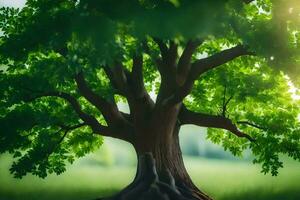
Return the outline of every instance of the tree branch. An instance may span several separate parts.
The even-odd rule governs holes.
[[[104,126],[100,124],[96,118],[82,111],[81,107],[76,98],[71,95],[67,93],[61,92],[47,92],[43,93],[39,93],[34,96],[36,97],[26,99],[27,102],[29,102],[39,98],[48,97],[55,97],[63,99],[69,103],[78,116],[85,124],[90,126],[94,133],[99,135],[111,137],[125,140],[126,141],[132,142],[132,138],[131,134],[129,134],[127,130],[123,128],[119,131],[122,132],[123,130],[123,134],[116,134],[115,129],[116,129],[114,124],[110,127]]]
[[[62,128],[56,133],[58,133],[64,130],[64,134],[63,135],[59,140],[51,152],[50,151],[47,157],[49,157],[52,153],[56,151],[56,150],[63,141],[66,136],[67,136],[68,132],[69,132],[76,129],[87,125],[85,122],[84,123],[76,124],[78,125],[69,126],[61,125]]]
[[[131,93],[128,86],[128,77],[127,77],[129,73],[120,62],[116,62],[114,66],[113,67],[109,66],[104,66],[103,70],[104,69],[106,74],[111,82],[113,87],[117,90],[118,90],[119,94],[124,96],[127,97],[131,95]]]
[[[160,58],[156,61],[158,70],[161,76],[161,82],[159,90],[156,101],[159,104],[164,103],[164,99],[171,95],[177,87],[176,78],[177,69],[176,68],[176,63],[178,55],[178,47],[176,43],[170,39],[169,44],[169,48],[161,39],[155,38],[152,39],[158,44],[161,54],[161,58]]]
[[[178,45],[172,40],[168,43],[170,44],[169,47],[167,57],[167,61],[166,59],[167,66],[171,67],[171,69],[175,71],[176,66],[176,62],[178,55]]]
[[[254,55],[254,54],[248,51],[245,47],[241,45],[238,45],[234,47],[229,49],[227,49],[222,51],[206,58],[201,59],[196,61],[192,64],[191,69],[187,78],[187,79],[183,85],[177,89],[177,91],[173,95],[168,98],[169,103],[171,103],[175,104],[180,102],[189,94],[192,89],[195,80],[201,75],[207,71],[211,70],[236,58],[245,55]]]
[[[229,103],[234,96],[235,95],[231,95],[226,101],[226,97],[227,87],[225,84],[224,89],[223,100],[222,107],[221,116],[226,117],[227,107]]]
[[[83,123],[80,123],[76,125],[71,126],[61,125],[60,126],[62,129],[68,132],[74,130],[78,128],[80,128],[87,125],[84,121]]]
[[[242,0],[245,4],[249,4],[255,0]]]
[[[167,46],[161,39],[157,38],[154,37],[153,39],[155,43],[157,43],[158,46],[161,52],[161,54],[164,61],[167,57],[168,52],[168,48]]]
[[[133,87],[134,87],[135,96],[138,98],[142,97],[143,96],[145,92],[143,76],[143,56],[141,55],[137,55],[133,57],[133,61],[132,76],[132,80],[134,83]]]
[[[179,119],[182,125],[185,124],[192,124],[205,127],[215,128],[219,128],[227,130],[239,137],[247,138],[250,142],[255,142],[255,139],[248,135],[242,132],[236,127],[231,120],[225,117],[221,116],[217,116],[200,113],[197,113],[189,110],[183,106],[182,107],[182,108],[179,115]]]
[[[106,66],[103,67],[103,71],[104,70],[106,75],[110,81],[110,82],[112,86],[116,91],[116,94],[123,95],[124,95],[118,86],[117,82],[115,81],[113,72],[110,67],[106,65]]]
[[[189,40],[187,43],[185,48],[180,58],[179,58],[177,70],[177,81],[179,85],[183,85],[187,77],[191,67],[191,59],[193,54],[197,47],[201,45],[203,42],[203,40]]]
[[[237,121],[237,124],[241,124],[250,126],[254,127],[258,129],[265,130],[267,130],[267,128],[263,127],[251,122],[247,121]]]
[[[227,49],[208,57],[195,61],[192,65],[192,73],[190,74],[190,78],[195,80],[196,79],[202,74],[209,70],[213,69],[234,59],[241,56],[246,55],[254,55],[253,53],[248,51],[245,47],[241,45],[237,45],[237,46]]]
[[[153,39],[158,45],[161,52],[162,59],[157,61],[158,67],[158,69],[163,79],[168,80],[175,80],[176,72],[176,61],[178,54],[178,48],[177,44],[173,41],[169,41],[169,48],[161,39],[157,38],[153,38]]]
[[[104,117],[106,121],[110,124],[118,120],[122,119],[122,116],[118,109],[116,104],[114,103],[108,102],[102,97],[94,93],[88,86],[85,80],[82,72],[81,72],[77,74],[75,78],[76,83],[81,94],[93,105],[98,109],[100,110]]]

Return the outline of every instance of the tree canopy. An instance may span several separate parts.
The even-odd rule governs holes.
[[[157,96],[156,102],[183,102],[184,106],[179,118],[181,124],[193,124],[208,127],[208,139],[222,146],[236,155],[241,155],[244,149],[251,149],[256,158],[253,162],[262,164],[262,172],[276,174],[281,166],[280,155],[285,154],[297,160],[300,160],[300,126],[298,117],[300,109],[299,100],[293,98],[290,91],[291,85],[300,86],[300,3],[295,0],[165,0],[27,0],[25,8],[20,9],[1,7],[0,12],[0,27],[2,34],[0,38],[0,153],[8,152],[13,154],[16,159],[10,170],[18,179],[30,172],[43,178],[49,173],[61,173],[65,170],[66,162],[72,163],[76,157],[81,157],[101,146],[103,140],[101,136],[110,136],[122,139],[127,137],[125,131],[122,137],[112,135],[110,125],[119,119],[110,111],[118,110],[116,103],[120,101],[129,101],[128,88],[124,85],[124,81],[139,87],[139,81],[148,93],[154,92]],[[171,84],[174,78],[178,84],[168,98],[159,98],[165,84]],[[139,96],[141,88],[135,88],[135,96]],[[120,113],[126,118],[130,119],[130,114]],[[161,64],[165,60],[170,62]]]

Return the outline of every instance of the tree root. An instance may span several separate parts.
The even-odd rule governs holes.
[[[204,194],[200,193],[199,192],[196,196],[190,188],[186,187],[182,184],[176,185],[175,181],[173,177],[170,172],[166,170],[164,178],[164,181],[160,180],[159,176],[156,170],[155,161],[151,153],[147,153],[140,156],[138,162],[138,168],[136,176],[133,182],[120,192],[113,197],[96,199],[99,200],[212,200]]]

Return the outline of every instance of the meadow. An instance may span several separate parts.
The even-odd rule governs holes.
[[[74,165],[68,167],[68,170],[63,174],[59,176],[51,175],[44,179],[40,179],[30,175],[25,177],[21,180],[15,179],[10,175],[8,170],[11,159],[7,154],[0,156],[0,200],[7,200],[90,200],[94,199],[97,197],[110,195],[118,191],[128,184],[132,180],[135,173],[135,167],[130,165],[110,166],[102,166],[96,163],[91,162],[87,159],[76,162]],[[264,175],[260,173],[260,167],[252,164],[247,161],[234,161],[198,158],[194,157],[185,157],[185,162],[189,172],[196,184],[216,200],[300,200],[300,164],[291,160],[287,159],[285,163],[285,168],[280,170],[278,178],[270,175]]]

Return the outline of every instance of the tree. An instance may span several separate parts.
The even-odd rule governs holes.
[[[262,164],[262,172],[277,175],[279,168],[283,166],[279,155],[285,154],[299,161],[300,155],[299,100],[293,99],[290,90],[292,86],[299,86],[300,38],[300,7],[296,0],[214,0],[77,0],[28,0],[23,9],[0,8],[0,25],[2,32],[0,47],[1,72],[0,77],[0,123],[1,127],[0,142],[0,153],[8,152],[14,155],[15,161],[10,170],[18,179],[29,173],[45,178],[49,173],[59,174],[65,171],[66,161],[70,163],[101,146],[103,135],[124,140],[132,144],[138,155],[138,167],[135,181],[111,199],[211,199],[194,185],[184,166],[178,140],[179,128],[186,124],[208,127],[208,138],[236,155],[241,155],[244,149],[251,149],[256,158],[253,162]],[[122,113],[116,104],[121,100],[129,104],[130,113]]]

